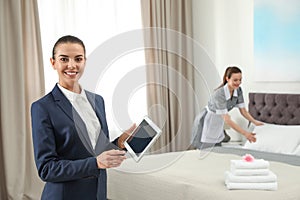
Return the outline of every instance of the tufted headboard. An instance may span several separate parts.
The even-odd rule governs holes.
[[[252,116],[256,119],[267,123],[283,125],[300,125],[300,94],[282,94],[260,93],[249,93],[249,111]]]

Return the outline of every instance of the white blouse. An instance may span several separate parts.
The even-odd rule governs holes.
[[[80,94],[75,93],[68,90],[57,84],[60,89],[66,97],[70,102],[86,125],[87,131],[93,148],[95,149],[96,144],[101,128],[101,126],[95,112],[87,98],[85,91],[82,88]]]

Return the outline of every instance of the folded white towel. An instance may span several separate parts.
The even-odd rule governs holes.
[[[251,162],[247,162],[243,160],[231,160],[231,168],[234,169],[268,169],[269,167],[269,162],[263,159],[255,159],[255,160]]]
[[[270,171],[269,169],[238,169],[232,168],[231,171],[232,174],[238,176],[252,176],[254,175],[258,176],[262,176],[269,175]]]
[[[251,176],[237,176],[232,174],[231,172],[227,171],[225,173],[225,182],[240,183],[262,183],[271,182],[275,182],[277,181],[277,177],[271,170],[268,175],[262,176],[255,176],[257,175]]]
[[[232,190],[238,189],[245,190],[277,190],[278,187],[277,182],[265,183],[237,183],[227,182],[226,185],[227,189]]]

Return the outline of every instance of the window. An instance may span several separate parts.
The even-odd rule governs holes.
[[[82,39],[85,44],[87,53],[87,59],[89,59],[89,55],[100,45],[114,36],[130,30],[139,29],[142,27],[141,19],[140,0],[89,0],[85,1],[79,0],[38,0],[41,33],[43,52],[46,93],[50,92],[55,84],[58,80],[56,71],[52,69],[49,60],[51,56],[53,46],[57,39],[64,35],[73,35]],[[135,91],[133,90],[129,99],[120,99],[120,101],[126,101],[126,108],[121,112],[128,111],[130,124],[126,124],[127,127],[120,127],[114,115],[119,114],[112,111],[113,101],[113,94],[120,79],[125,76],[136,67],[145,66],[144,52],[141,50],[129,52],[125,55],[121,56],[111,64],[97,84],[97,90],[93,91],[103,96],[106,106],[106,111],[111,140],[121,133],[121,129],[126,129],[134,122],[138,122],[143,116],[147,114],[146,105],[146,89],[142,86]],[[144,80],[146,79],[144,74]]]

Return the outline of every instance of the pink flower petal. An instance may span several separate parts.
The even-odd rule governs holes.
[[[254,157],[250,154],[247,154],[243,156],[243,160],[247,162],[253,162],[254,161]]]

